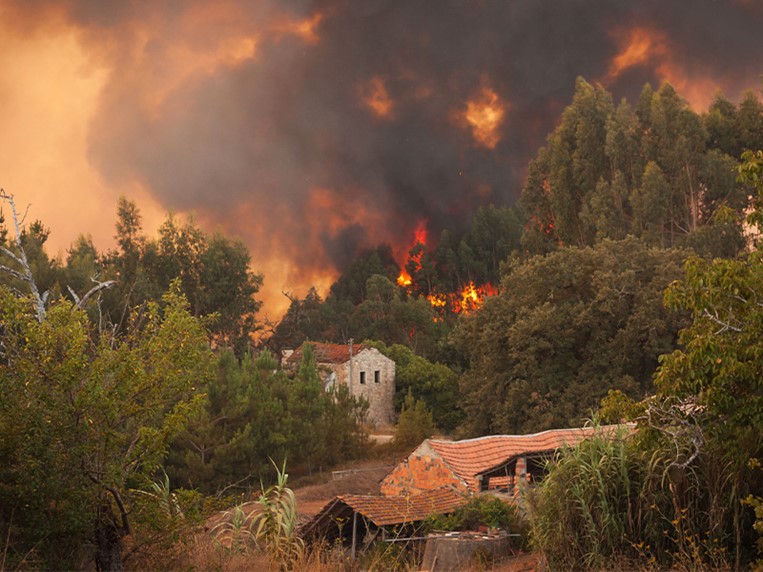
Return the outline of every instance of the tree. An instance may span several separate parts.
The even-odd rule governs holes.
[[[680,265],[685,252],[652,248],[632,237],[623,241],[604,241],[589,249],[566,248],[545,256],[536,256],[524,262],[517,260],[506,268],[499,295],[487,299],[482,310],[461,320],[453,335],[452,345],[466,358],[466,370],[461,379],[462,406],[467,415],[461,430],[471,436],[495,433],[520,433],[576,425],[589,415],[609,389],[619,388],[632,397],[642,398],[653,390],[651,381],[659,355],[673,349],[682,316],[667,313],[662,306],[661,291],[680,275]]]
[[[403,448],[408,448],[416,446],[424,440],[431,437],[434,433],[435,429],[431,413],[428,409],[423,401],[415,399],[410,390],[406,396],[398,421],[394,437],[394,441],[397,446]]]
[[[233,347],[240,357],[250,344],[250,334],[259,329],[254,316],[262,304],[255,297],[262,285],[263,277],[251,270],[249,252],[243,243],[218,233],[209,236],[190,218],[184,222],[170,213],[159,229],[157,240],[148,240],[142,233],[140,213],[135,203],[121,197],[118,206],[116,239],[120,248],[102,257],[103,272],[119,281],[116,291],[106,297],[103,310],[104,316],[116,325],[117,330],[121,330],[131,309],[151,301],[158,301],[171,282],[178,278],[195,317],[209,316],[208,329],[215,344]]]
[[[430,412],[434,423],[441,431],[452,432],[463,419],[464,415],[461,409],[457,374],[444,364],[431,362],[425,358],[415,354],[410,348],[400,344],[386,345],[380,342],[366,341],[365,343],[375,347],[386,356],[395,362],[395,405],[396,411],[401,412],[408,395],[412,395],[414,399],[422,401]]]
[[[731,103],[719,98],[705,117],[696,114],[668,83],[655,92],[648,84],[644,88],[634,111],[624,100],[616,108],[603,88],[578,79],[573,100],[563,113],[561,123],[549,136],[546,145],[531,162],[520,202],[529,219],[520,241],[531,254],[541,254],[562,245],[587,246],[605,238],[621,239],[630,232],[654,245],[667,246],[697,245],[708,256],[735,254],[739,241],[745,196],[733,177],[734,159],[726,153],[742,145],[739,138],[753,142],[758,136],[761,104],[753,94],[748,95],[737,111]],[[725,222],[718,227],[716,213],[731,208],[737,218],[723,215]],[[740,124],[742,114],[747,118]]]
[[[1,456],[5,461],[0,469],[0,510],[4,523],[12,519],[18,533],[12,540],[24,551],[34,546],[49,567],[74,567],[79,565],[83,547],[90,542],[96,545],[95,563],[100,570],[120,569],[121,537],[130,532],[129,489],[152,475],[162,461],[167,445],[204,401],[195,388],[206,381],[212,357],[202,324],[190,315],[188,305],[176,286],[164,296],[164,310],[151,303],[143,313],[133,314],[128,331],[120,337],[99,336],[82,310],[63,300],[53,303],[40,322],[29,298],[18,298],[6,289],[0,289],[0,355],[0,430]]]
[[[692,324],[681,332],[680,341],[683,347],[664,357],[655,382],[662,393],[681,397],[697,396],[699,405],[707,409],[713,420],[710,428],[726,449],[742,457],[743,462],[760,454],[763,446],[763,363],[760,358],[763,353],[763,311],[759,302],[763,297],[763,262],[759,248],[740,259],[718,259],[707,261],[695,257],[687,260],[684,278],[671,286],[666,295],[666,304],[673,309],[686,309],[691,312]],[[763,192],[763,152],[744,154],[745,161],[740,168],[740,178],[756,189],[756,205],[748,220],[758,226],[761,216],[760,203]]]

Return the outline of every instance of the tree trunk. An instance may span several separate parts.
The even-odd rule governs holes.
[[[96,553],[95,557],[96,569],[99,572],[122,572],[122,562],[121,558],[123,530],[114,521],[111,509],[107,504],[100,509],[96,526]]]

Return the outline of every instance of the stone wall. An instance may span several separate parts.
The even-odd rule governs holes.
[[[394,424],[395,362],[391,360],[374,348],[365,348],[349,360],[341,365],[336,366],[337,382],[348,386],[352,395],[356,397],[364,397],[369,403],[367,420],[369,424],[378,427]]]

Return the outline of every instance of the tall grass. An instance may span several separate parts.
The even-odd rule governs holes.
[[[705,451],[686,467],[677,466],[670,446],[652,433],[629,438],[625,430],[616,434],[599,434],[562,453],[550,463],[548,476],[538,488],[528,493],[533,545],[544,553],[553,569],[611,569],[624,566],[641,567],[664,566],[687,570],[725,567],[730,565],[733,540],[733,508],[738,501],[732,466]]]

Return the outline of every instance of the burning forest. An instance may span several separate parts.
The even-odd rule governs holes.
[[[64,249],[84,227],[106,249],[114,238],[107,216],[120,194],[141,203],[146,222],[157,227],[165,211],[190,214],[207,230],[218,228],[245,241],[266,279],[262,293],[266,313],[278,317],[287,303],[281,291],[305,293],[311,285],[324,292],[359,253],[385,242],[401,255],[421,219],[435,238],[445,229],[462,234],[480,206],[515,204],[527,173],[527,166],[571,99],[577,75],[633,101],[644,84],[670,82],[697,112],[707,110],[719,90],[733,100],[758,83],[761,4],[740,0],[694,2],[690,12],[677,2],[482,2],[431,7],[415,3],[388,1],[369,4],[337,0],[302,2],[195,0],[178,4],[11,1],[0,10],[0,77],[6,87],[0,113],[9,145],[0,143],[0,168],[5,188],[28,197],[53,230],[48,246]]]

